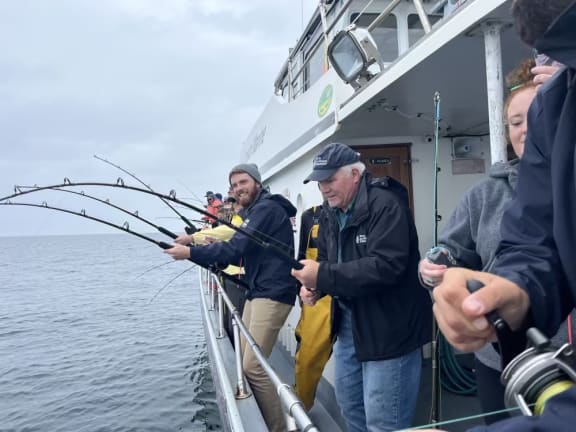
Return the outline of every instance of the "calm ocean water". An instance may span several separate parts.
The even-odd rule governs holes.
[[[75,431],[143,431],[194,431],[219,430],[220,426],[202,328],[196,271],[192,270],[172,283],[150,302],[159,289],[178,273],[190,267],[189,263],[171,263],[137,277],[151,267],[170,261],[159,248],[124,234],[112,235],[0,238],[0,431]]]

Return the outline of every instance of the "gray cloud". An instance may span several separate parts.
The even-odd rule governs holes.
[[[178,189],[178,196],[202,195],[209,189],[226,192],[228,169],[238,161],[241,143],[272,92],[273,81],[301,27],[300,3],[292,0],[276,0],[273,6],[266,0],[104,0],[97,2],[85,0],[21,0],[0,3],[0,141],[3,150],[0,165],[0,197],[9,194],[14,184],[39,184],[58,183],[66,176],[79,180],[114,180],[120,173],[91,157],[96,154],[106,157],[135,173],[160,190]],[[1,208],[0,213],[0,235],[102,232],[100,227],[57,215],[46,216],[39,210]],[[163,206],[138,196],[118,196],[122,203],[159,216],[167,216]],[[310,16],[316,1],[306,0],[305,14]],[[31,220],[51,220],[40,228],[38,224],[31,228]],[[42,199],[31,195],[28,202]],[[107,197],[108,191],[95,191]]]

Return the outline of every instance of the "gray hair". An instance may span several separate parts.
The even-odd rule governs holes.
[[[364,174],[366,167],[364,163],[360,161],[356,162],[348,165],[346,165],[340,168],[347,176],[351,175],[353,169],[357,169],[360,175],[360,176]]]

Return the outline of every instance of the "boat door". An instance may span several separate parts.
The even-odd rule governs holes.
[[[354,146],[353,148],[361,154],[360,159],[365,164],[368,171],[376,178],[378,177],[389,176],[401,182],[406,188],[409,194],[409,203],[413,214],[413,198],[411,169],[410,144],[395,144],[393,145],[363,146]]]

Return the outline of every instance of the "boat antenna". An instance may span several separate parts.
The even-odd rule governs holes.
[[[97,155],[92,155],[97,159],[107,164],[112,166],[117,169],[118,169],[131,177],[152,192],[152,188],[149,185],[145,183],[134,174],[114,163],[108,160]],[[177,214],[180,218],[189,228],[196,229],[196,228],[191,221],[179,212],[167,201],[161,197],[159,197],[171,210]]]

